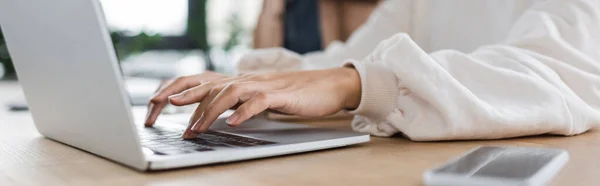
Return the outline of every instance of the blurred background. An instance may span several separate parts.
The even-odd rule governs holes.
[[[252,40],[252,32],[262,5],[262,0],[246,0],[242,1],[230,0],[172,0],[168,1],[158,0],[100,0],[104,11],[114,45],[126,76],[145,77],[165,79],[175,76],[201,72],[206,69],[216,70],[225,73],[231,73],[231,62],[233,58],[250,49]],[[16,78],[11,60],[3,37],[0,31],[0,61],[2,67],[0,71],[0,78],[9,79]]]
[[[234,62],[246,52],[254,48],[283,47],[300,54],[321,50],[333,41],[345,41],[368,17],[380,0],[211,0],[100,0],[112,39],[125,76],[158,79],[167,79],[179,76],[200,73],[206,70],[211,70],[230,75],[234,73]],[[0,79],[9,80],[17,79],[1,30],[0,24]]]
[[[112,41],[120,63],[126,86],[133,105],[145,105],[162,80],[170,79],[180,76],[196,74],[209,70],[229,75],[235,75],[235,64],[242,55],[253,49],[259,48],[282,47],[301,54],[323,50],[332,41],[344,41],[367,19],[371,12],[378,4],[380,0],[201,0],[99,0],[102,6]],[[0,81],[14,81],[18,79],[0,26]],[[28,110],[24,96],[19,96],[6,104],[12,110]]]

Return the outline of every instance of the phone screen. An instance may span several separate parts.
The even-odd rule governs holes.
[[[456,161],[446,165],[434,171],[434,173],[451,174],[472,177],[494,177],[510,179],[526,179],[532,176],[561,153],[561,150],[550,149],[528,148],[494,147],[483,147],[475,150]]]

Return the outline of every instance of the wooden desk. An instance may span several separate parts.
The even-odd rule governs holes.
[[[567,149],[572,158],[551,185],[598,185],[600,181],[600,133],[592,132],[573,137],[536,137],[491,141],[469,141],[418,143],[409,141],[403,138],[374,138],[367,144],[337,149],[217,165],[149,173],[137,172],[115,163],[44,138],[36,132],[29,112],[9,112],[3,107],[0,111],[0,185],[145,185],[158,186],[181,185],[297,185],[301,186],[314,185],[422,185],[422,173],[427,169],[441,164],[451,158],[479,145],[507,145],[553,147]],[[18,95],[20,91],[19,86],[15,83],[0,82],[0,103]],[[348,120],[338,121],[312,122],[308,124],[336,128],[348,128]]]

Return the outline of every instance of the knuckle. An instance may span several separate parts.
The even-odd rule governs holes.
[[[160,87],[166,87],[172,84],[173,84],[173,82],[177,79],[171,79],[167,80],[161,81]]]
[[[218,94],[221,90],[219,87],[215,87],[211,88],[211,90],[209,91],[209,95],[213,95],[213,96]]]
[[[182,76],[175,78],[173,82],[178,83],[184,82],[187,78],[188,77]]]
[[[255,99],[262,101],[264,101],[268,99],[268,94],[264,92],[259,92],[255,94]]]
[[[238,83],[232,83],[228,85],[228,93],[235,94],[237,94],[241,92],[242,90],[243,92],[243,85]]]
[[[201,86],[202,85],[212,85],[214,84],[213,81],[212,81],[209,79],[200,79],[199,81]]]
[[[165,99],[162,97],[160,96],[156,96],[150,99],[151,104],[152,103],[157,104],[163,103]]]
[[[215,87],[217,84],[213,81],[207,80],[203,82],[201,86],[208,87]]]

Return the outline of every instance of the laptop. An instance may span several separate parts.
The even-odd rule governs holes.
[[[0,1],[0,25],[2,29],[37,130],[45,137],[111,160],[141,171],[160,170],[283,155],[351,145],[369,141],[369,136],[351,131],[316,128],[298,124],[285,123],[260,119],[251,119],[239,127],[229,128],[221,118],[213,124],[209,131],[192,140],[182,140],[180,136],[185,126],[176,123],[158,122],[154,128],[144,128],[141,121],[134,121],[131,111],[130,101],[124,86],[124,82],[119,70],[118,62],[107,28],[100,3],[96,0],[19,0],[9,1]]]

